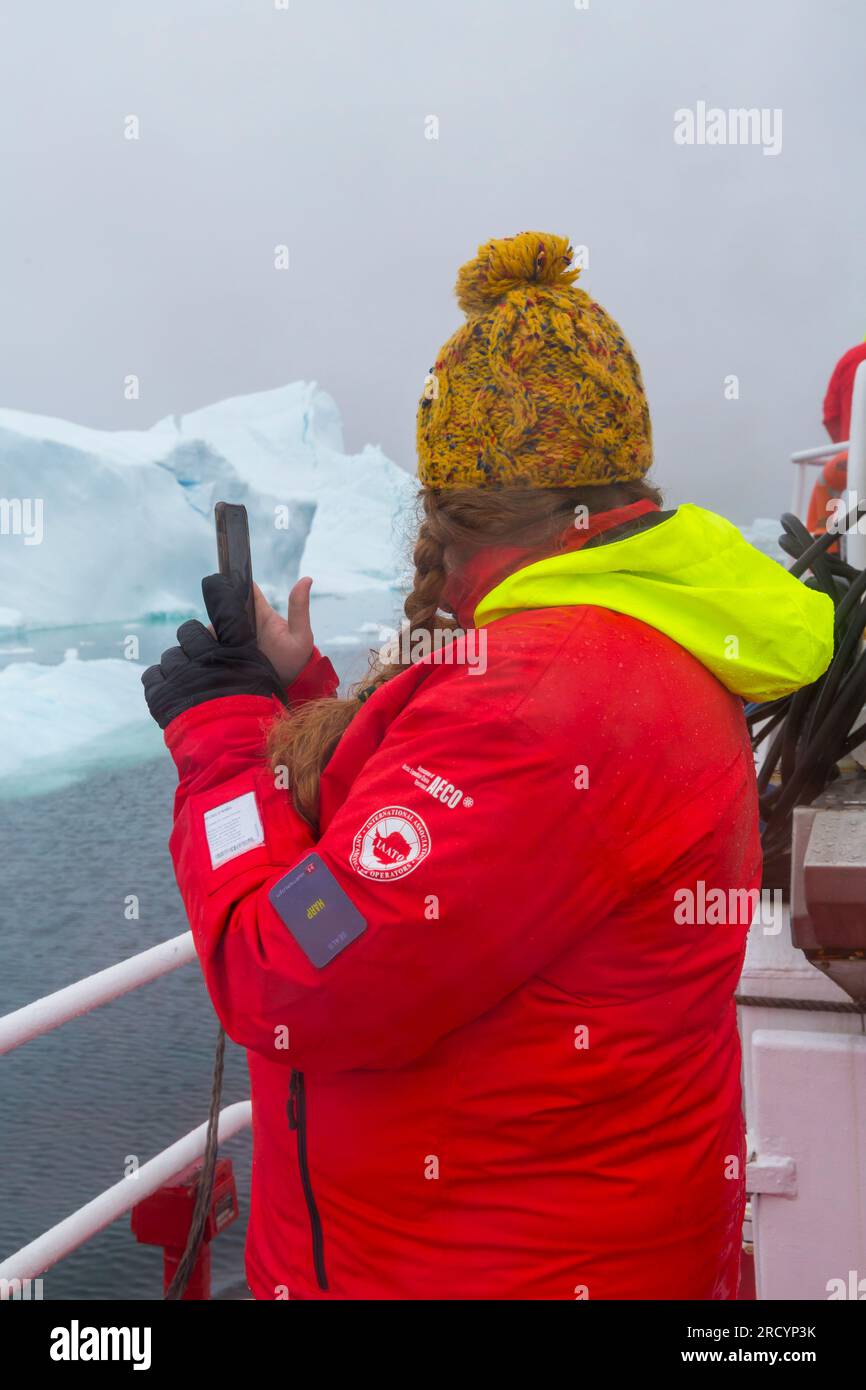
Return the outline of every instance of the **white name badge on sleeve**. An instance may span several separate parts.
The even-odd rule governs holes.
[[[213,870],[226,862],[264,843],[264,833],[258,810],[255,793],[251,791],[211,809],[204,813],[204,825]]]

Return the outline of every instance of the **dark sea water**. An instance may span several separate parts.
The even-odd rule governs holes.
[[[218,1025],[195,962],[0,1058],[0,1257],[7,1256],[121,1178],[132,1154],[143,1162],[206,1120]],[[143,761],[96,768],[69,786],[0,802],[0,1015],[188,929],[167,852],[176,771],[164,750]],[[43,1275],[45,1299],[160,1298],[162,1289],[162,1251],[137,1245],[126,1216]],[[353,677],[364,669],[368,635],[353,644],[336,640],[357,630],[360,621],[389,617],[387,595],[320,602],[315,628],[341,674]],[[251,1142],[247,1131],[220,1150],[234,1160],[242,1216],[213,1245],[214,1291],[242,1279]],[[228,1043],[222,1105],[247,1098],[250,1091],[244,1052]],[[156,627],[143,633],[142,661],[152,661],[173,635]],[[70,642],[68,632],[60,638],[40,637],[40,652],[20,659],[57,660]],[[125,920],[125,899],[132,893],[139,897],[139,920]],[[96,657],[108,654],[101,641],[91,651]]]

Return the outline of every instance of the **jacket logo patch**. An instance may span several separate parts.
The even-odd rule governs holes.
[[[402,806],[388,806],[370,816],[355,836],[350,855],[350,865],[358,874],[373,880],[397,879],[411,873],[430,852],[430,836],[425,822],[414,812]]]
[[[403,764],[401,769],[413,778],[415,786],[429,794],[452,809],[462,804],[467,807],[472,807],[475,803],[472,797],[463,793],[462,789],[458,788],[444,778],[423,767],[413,767],[408,764]]]

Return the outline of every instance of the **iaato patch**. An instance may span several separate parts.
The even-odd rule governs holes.
[[[414,870],[430,852],[430,837],[426,824],[416,813],[402,806],[388,806],[370,816],[355,836],[350,856],[351,867],[359,874],[370,879],[381,880],[401,878]]]

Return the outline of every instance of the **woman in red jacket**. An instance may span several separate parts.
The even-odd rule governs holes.
[[[185,623],[176,647],[144,675],[147,698],[180,770],[172,854],[209,991],[229,1036],[248,1049],[254,1120],[254,1166],[246,1271],[256,1298],[726,1299],[735,1297],[743,1204],[744,1152],[734,994],[761,876],[754,777],[741,700],[780,694],[816,678],[830,657],[833,606],[744,542],[729,523],[689,505],[664,513],[645,476],[651,460],[650,423],[638,366],[620,329],[575,283],[565,240],[530,233],[485,245],[457,279],[466,321],[439,355],[419,403],[418,446],[423,511],[403,634],[350,699],[337,699],[334,670],[312,645],[306,578],[294,586],[286,624],[259,598],[258,646],[233,583],[214,575],[202,585],[214,630]]]
[[[844,353],[835,366],[826,391],[823,406],[823,421],[832,442],[847,444],[849,440],[855,376],[858,368],[866,359],[866,343],[862,343]],[[824,464],[811,496],[806,521],[807,529],[815,535],[826,533],[828,522],[847,486],[848,452],[846,448],[833,456]]]

